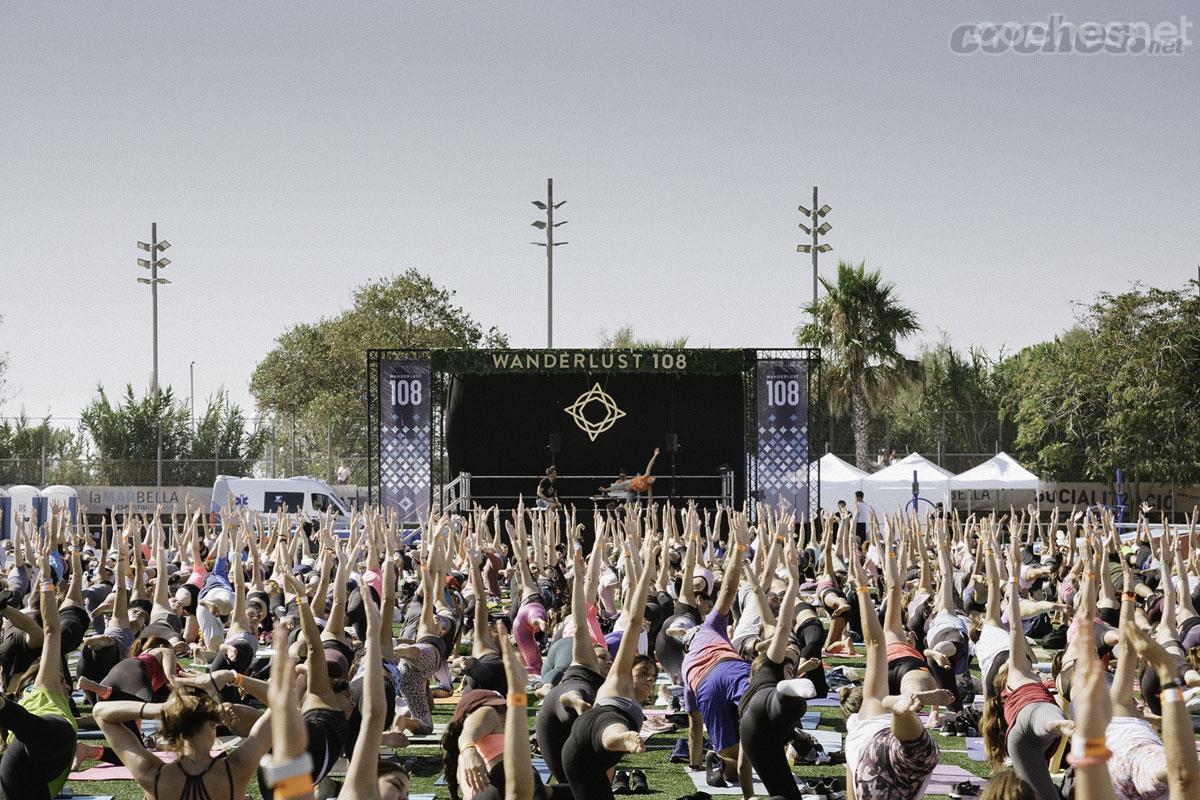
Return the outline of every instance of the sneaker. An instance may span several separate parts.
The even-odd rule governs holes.
[[[625,769],[616,771],[612,785],[612,792],[614,795],[627,794],[631,794],[630,785],[630,773]]]
[[[629,789],[631,794],[647,794],[651,793],[645,772],[640,769],[632,769],[629,774]]]
[[[724,777],[725,765],[723,759],[714,751],[709,751],[705,757],[706,782],[710,786],[717,788],[726,788],[728,785]]]

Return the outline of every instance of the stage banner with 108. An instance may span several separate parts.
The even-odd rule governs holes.
[[[757,437],[756,470],[759,502],[777,507],[781,499],[786,507],[796,511],[798,515],[808,514],[808,484],[806,480],[809,463],[808,422],[808,367],[805,361],[796,359],[760,360],[756,367],[757,403]]]
[[[380,408],[379,441],[380,502],[383,506],[396,508],[401,524],[419,522],[427,517],[429,511],[432,449],[431,368],[429,360],[380,360],[378,370]]]

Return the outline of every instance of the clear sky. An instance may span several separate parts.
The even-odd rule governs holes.
[[[1193,3],[1080,4],[633,2],[450,2],[56,3],[1,1],[0,13],[0,347],[11,359],[4,412],[76,416],[98,385],[146,387],[150,370],[150,298],[135,262],[152,220],[173,245],[160,302],[160,380],[187,395],[189,361],[201,399],[223,385],[249,405],[248,376],[281,330],[343,309],[353,285],[412,266],[430,274],[481,322],[506,330],[515,346],[544,345],[545,263],[530,203],[554,176],[569,245],[556,250],[556,346],[595,346],[599,331],[630,322],[641,336],[687,336],[693,346],[787,346],[812,283],[797,224],[815,183],[832,209],[826,275],[840,256],[879,268],[920,316],[925,339],[1011,350],[1051,337],[1071,323],[1073,303],[1132,283],[1182,287],[1200,264],[1200,43],[1178,55],[956,55],[950,33],[963,22],[1044,21],[1053,10],[1073,22],[1174,21],[1200,11]]]

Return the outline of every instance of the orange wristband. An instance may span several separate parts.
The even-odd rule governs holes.
[[[274,800],[297,800],[301,798],[312,798],[314,794],[314,785],[310,773],[307,772],[282,780],[274,785],[273,790]]]
[[[524,692],[512,692],[510,691],[507,696],[507,704],[515,706],[523,707],[527,706],[527,694]]]

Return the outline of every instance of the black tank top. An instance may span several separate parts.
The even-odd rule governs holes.
[[[204,770],[197,774],[190,774],[177,762],[173,762],[184,775],[184,784],[178,800],[214,800],[204,784],[204,777],[219,760],[225,767],[228,789],[228,797],[232,800],[236,800],[234,790],[230,765],[224,753],[212,760]],[[154,784],[154,796],[161,800],[163,796],[159,791],[158,786],[163,768],[170,765],[161,764],[156,772]]]

